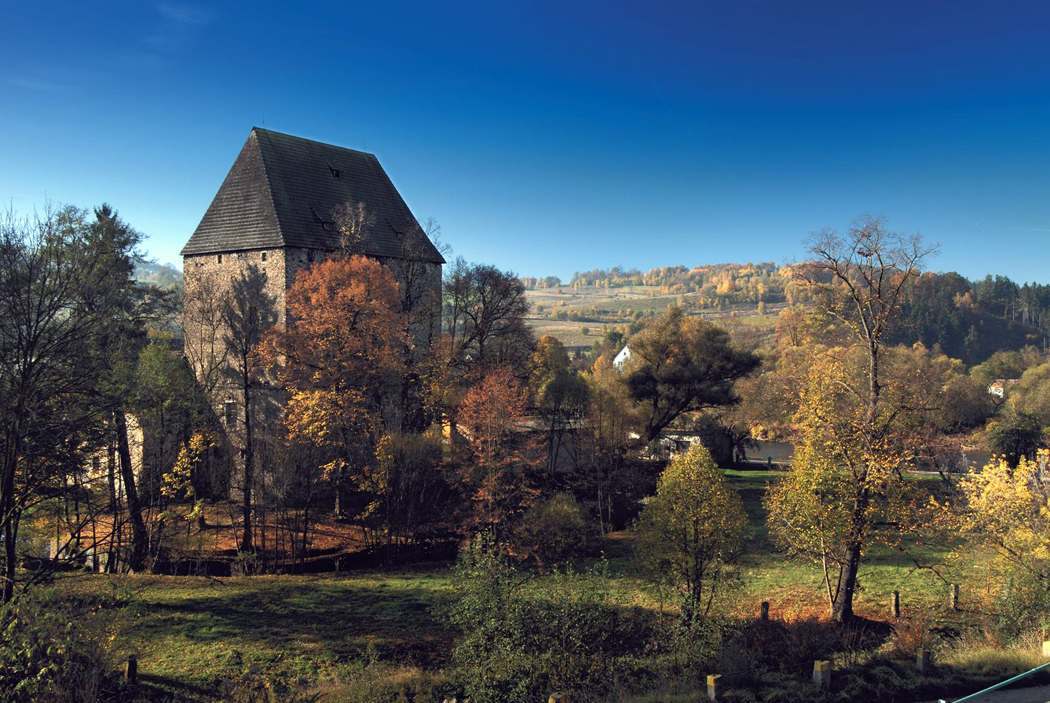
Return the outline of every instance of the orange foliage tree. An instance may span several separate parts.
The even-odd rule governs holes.
[[[476,530],[488,527],[498,529],[533,504],[539,492],[536,483],[535,468],[538,459],[535,444],[527,430],[527,395],[520,382],[508,367],[498,367],[488,373],[465,395],[456,417],[457,423],[467,440],[469,451],[466,456],[459,456],[459,477],[463,490],[469,495],[473,510],[467,521],[469,529]]]
[[[336,485],[336,511],[346,513],[345,494],[350,485],[366,490],[374,479],[377,447],[384,431],[396,422],[398,385],[404,377],[405,358],[401,352],[408,343],[406,318],[402,311],[398,285],[392,273],[376,261],[358,255],[321,262],[299,273],[287,296],[288,329],[272,333],[270,349],[278,379],[290,394],[285,420],[291,437],[324,449],[329,461],[323,468]]]

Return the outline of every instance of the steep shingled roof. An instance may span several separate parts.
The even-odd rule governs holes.
[[[403,255],[404,243],[412,238],[421,244],[413,258],[444,264],[444,259],[423,234],[418,223],[374,155],[255,127],[251,132],[238,157],[197,228],[181,252],[183,256],[255,249],[291,247],[331,250],[338,247],[339,235],[332,223],[336,207],[362,203],[370,221],[363,234],[363,252],[371,256],[399,258]]]

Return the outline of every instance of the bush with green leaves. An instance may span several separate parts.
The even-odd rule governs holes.
[[[708,616],[724,579],[727,565],[737,556],[747,519],[740,497],[717,466],[708,450],[701,444],[695,444],[685,453],[675,457],[660,476],[656,494],[647,501],[637,523],[637,555],[649,581],[670,586],[680,591],[683,622],[690,626]]]
[[[573,496],[567,493],[559,493],[532,506],[522,517],[515,529],[512,547],[518,557],[532,561],[542,569],[551,569],[565,566],[586,553],[592,545],[595,530],[588,520],[582,508]]]
[[[475,703],[544,699],[553,691],[599,696],[623,668],[629,668],[630,654],[643,639],[646,626],[642,617],[621,613],[612,602],[604,562],[584,572],[560,571],[544,577],[517,570],[487,536],[480,536],[462,551],[453,575],[457,596],[447,614],[462,633],[453,650],[453,680],[460,693]]]
[[[120,677],[113,648],[117,640],[115,611],[121,604],[113,598],[97,598],[84,602],[62,597],[52,589],[39,589],[20,595],[0,609],[0,699],[9,703],[46,701],[78,703],[113,699],[120,690]]]

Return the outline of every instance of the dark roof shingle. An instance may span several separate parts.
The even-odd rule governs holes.
[[[418,223],[374,155],[255,127],[194,233],[182,251],[182,256],[262,248],[295,247],[332,250],[339,246],[339,233],[332,224],[336,207],[363,203],[369,222],[363,234],[362,253],[379,257],[403,257],[406,241],[419,242],[413,257],[442,264],[445,260],[424,235]]]

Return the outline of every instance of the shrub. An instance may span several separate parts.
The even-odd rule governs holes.
[[[1050,622],[1050,592],[1045,584],[1032,575],[1015,570],[997,592],[992,603],[993,614],[991,623],[1001,639],[1011,642],[1032,631],[1046,631]]]
[[[583,510],[571,494],[560,493],[531,507],[523,516],[514,532],[513,549],[516,555],[533,561],[541,568],[548,569],[564,566],[587,552],[591,545],[593,530],[587,520]]]
[[[888,643],[889,655],[897,658],[912,659],[920,649],[930,649],[934,643],[934,637],[932,633],[932,619],[928,611],[920,610],[915,616],[900,619],[894,624],[891,636]]]
[[[8,703],[28,703],[36,701],[85,702],[111,699],[120,687],[119,673],[114,665],[113,644],[116,640],[115,633],[109,634],[115,627],[112,598],[83,603],[61,598],[52,589],[41,589],[20,596],[0,609],[0,699]]]
[[[451,621],[464,633],[453,649],[453,677],[456,687],[472,701],[541,700],[553,691],[596,694],[609,684],[641,635],[612,605],[603,563],[586,573],[558,572],[542,579],[515,570],[488,538],[479,537],[463,551],[453,574],[458,596],[448,611]]]
[[[993,459],[980,473],[969,475],[960,484],[966,503],[959,517],[962,532],[993,551],[997,591],[995,610],[998,614],[995,623],[1005,638],[1010,639],[1029,629],[1046,628],[1050,623],[1050,589],[1046,586],[1050,579],[1050,491],[1043,480],[1041,467],[1050,461],[1050,452],[1040,449],[1038,460],[1033,462],[1022,456],[1013,469],[1004,458]]]

